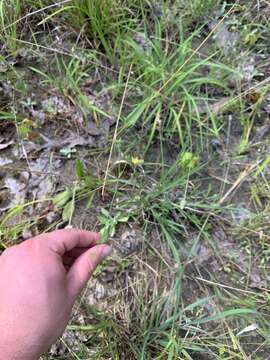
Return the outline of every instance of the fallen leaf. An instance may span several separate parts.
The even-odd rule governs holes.
[[[6,143],[0,143],[0,150],[3,150],[7,148],[15,142],[12,140]]]
[[[256,63],[254,55],[249,57],[242,60],[238,67],[238,70],[241,75],[241,77],[243,80],[250,81],[258,74],[258,72],[256,68]]]
[[[243,329],[239,332],[238,332],[236,336],[238,337],[243,334],[247,333],[252,332],[258,329],[260,327],[256,324],[252,324],[248,326]]]
[[[257,270],[253,269],[253,270],[250,274],[250,282],[249,286],[250,288],[259,289],[266,289],[268,285],[268,283],[267,279],[262,276]]]
[[[0,166],[2,166],[10,164],[13,162],[12,160],[6,157],[0,157]]]
[[[46,117],[44,112],[43,111],[39,111],[32,109],[30,109],[30,113],[35,120],[37,119],[41,125],[44,124],[45,120],[45,116]]]
[[[60,97],[54,96],[44,100],[41,102],[41,106],[43,111],[52,114],[57,114],[66,113],[68,110],[68,105],[65,99]]]
[[[52,140],[48,138],[42,134],[40,134],[41,138],[47,143],[40,145],[40,150],[47,149],[54,149],[69,148],[71,149],[77,146],[93,146],[95,143],[94,139],[90,136],[84,137],[80,135],[74,134],[73,134],[69,137],[63,139],[53,140]]]
[[[87,122],[87,126],[86,129],[85,129],[88,134],[93,136],[97,136],[102,134],[102,129],[98,127],[96,123],[92,120],[90,120]]]
[[[44,152],[35,160],[29,162],[30,167],[31,171],[31,176],[28,183],[28,190],[35,198],[39,199],[44,199],[49,197],[53,194],[56,182],[56,178],[58,174],[61,164],[61,160],[57,159],[50,160],[50,157]],[[43,207],[42,203],[38,203]]]
[[[234,32],[230,31],[225,23],[223,23],[218,26],[217,26],[216,22],[212,22],[209,26],[212,31],[214,30],[214,38],[218,47],[222,48],[227,54],[236,44],[239,38],[239,33]]]
[[[2,61],[0,61],[0,73],[4,73],[8,71],[8,67],[9,68],[7,63],[5,63]]]
[[[245,99],[248,103],[253,104],[255,104],[261,99],[262,95],[261,93],[253,91],[254,92],[250,92],[246,94]]]
[[[24,152],[21,147],[14,150],[14,154],[16,157],[23,158],[25,157],[25,153],[29,155],[32,151],[39,152],[45,150],[60,150],[65,148],[72,149],[78,146],[88,146],[92,147],[97,146],[97,142],[90,136],[84,137],[80,135],[72,135],[63,139],[58,139],[56,140],[47,138],[44,134],[40,134],[40,137],[44,140],[44,144],[37,144],[31,141],[23,141]]]
[[[226,105],[229,104],[230,98],[228,97],[224,97],[211,104],[199,105],[197,109],[200,114],[206,114],[210,111],[213,115],[217,115],[221,113],[226,109]]]
[[[25,184],[24,184],[18,180],[13,178],[6,178],[5,181],[5,186],[8,190],[11,196],[11,201],[10,205],[15,205],[22,204],[24,201],[26,197]]]
[[[270,122],[266,122],[264,125],[258,128],[257,129],[254,138],[252,139],[252,143],[257,143],[263,140],[268,133],[269,133],[270,129]]]

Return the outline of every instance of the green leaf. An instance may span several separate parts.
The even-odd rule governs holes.
[[[244,41],[246,45],[251,45],[251,46],[255,45],[258,41],[260,39],[261,35],[256,29],[255,31],[253,31],[249,33],[245,36]]]
[[[184,152],[181,156],[180,161],[180,165],[181,163],[182,167],[188,170],[192,170],[194,168],[198,165],[199,160],[198,156],[197,156],[190,152]]]
[[[76,153],[78,151],[74,148],[67,148],[69,147],[60,149],[60,153],[65,156],[69,158],[71,158],[72,154]]]
[[[62,217],[63,221],[69,221],[71,219],[75,209],[74,203],[73,199],[72,201],[68,202],[65,206],[63,210]]]
[[[270,156],[268,155],[264,161],[258,166],[256,171],[254,175],[256,179],[261,173],[262,173],[269,164],[270,162]]]
[[[88,199],[86,206],[86,209],[90,209],[92,205],[94,197],[95,197],[95,192],[92,192],[89,197],[89,201]]]
[[[143,102],[138,105],[133,110],[126,118],[124,121],[124,124],[125,128],[128,128],[135,125],[135,124],[139,119],[142,115],[143,113],[146,109],[148,105],[148,99],[145,99],[147,100]]]
[[[100,232],[101,238],[101,242],[106,242],[108,239],[110,235],[109,232],[110,230],[108,226],[106,226],[102,228]]]
[[[114,237],[116,229],[115,230],[115,226],[111,226],[110,232],[109,236],[110,234],[110,237]]]
[[[81,161],[79,160],[81,159],[76,159],[76,174],[78,178],[79,179],[81,180],[85,178],[85,174],[83,165]]]
[[[102,207],[101,212],[105,217],[110,218],[110,215],[108,211],[104,208],[103,209]]]
[[[182,353],[186,358],[188,360],[194,360],[192,358],[185,349],[182,349]]]
[[[233,309],[224,311],[211,316],[206,317],[189,322],[188,325],[195,324],[195,325],[207,323],[209,322],[227,318],[230,317],[239,316],[247,314],[255,314],[257,313],[256,310],[250,309],[240,308],[238,309]]]
[[[84,179],[85,181],[85,185],[91,190],[95,190],[100,184],[100,183],[99,179],[95,176],[89,175],[85,175]]]
[[[188,311],[193,311],[194,308],[198,307],[202,307],[206,304],[210,302],[214,297],[215,296],[211,296],[209,297],[204,298],[200,299],[199,299],[195,302],[189,305],[185,308],[184,308],[183,312]]]
[[[118,221],[119,222],[124,223],[128,222],[129,218],[129,216],[124,216],[122,217],[121,217],[117,219]]]
[[[56,195],[53,199],[53,204],[60,208],[64,206],[70,199],[72,196],[72,190],[69,188],[67,188],[67,189],[60,193]]]

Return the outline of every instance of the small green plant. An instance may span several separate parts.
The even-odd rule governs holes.
[[[60,148],[60,153],[69,159],[74,155],[76,154],[77,150],[74,148],[62,148],[61,150]]]
[[[18,121],[17,126],[17,130],[19,134],[22,139],[27,139],[32,132],[33,131],[35,131],[38,127],[37,123],[29,119],[26,118],[21,121]]]
[[[102,239],[103,242],[107,241],[109,238],[114,236],[115,235],[116,227],[119,223],[127,223],[129,219],[129,216],[120,212],[117,213],[113,216],[111,216],[109,212],[105,209],[101,209],[101,214],[98,218],[99,220],[101,225],[103,225],[103,226],[100,232]]]
[[[180,159],[180,163],[184,170],[191,170],[195,168],[198,165],[199,161],[199,157],[190,152],[185,152],[181,155]]]

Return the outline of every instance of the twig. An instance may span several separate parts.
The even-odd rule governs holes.
[[[16,38],[13,38],[13,40],[22,44],[29,45],[30,45],[37,48],[37,49],[41,49],[45,50],[58,54],[66,56],[71,57],[78,60],[82,62],[85,60],[83,59],[85,58],[81,57],[74,52],[69,52],[68,50],[59,48],[55,48],[46,46],[40,44],[34,43],[20,39]],[[118,71],[111,68],[102,64],[89,59],[87,59],[87,62],[94,65],[104,69],[118,74],[119,73]]]
[[[231,194],[244,180],[258,165],[258,163],[255,164],[247,166],[245,170],[240,173],[237,179],[233,185],[232,186],[220,200],[218,205],[222,205]]]
[[[245,293],[245,294],[258,295],[258,293],[249,290],[245,290],[238,288],[237,288],[222,284],[218,283],[205,279],[198,277],[195,278],[198,280],[204,282],[210,285],[217,286],[221,288]]]
[[[132,63],[130,66],[128,75],[127,80],[125,86],[124,92],[122,98],[121,104],[119,110],[114,133],[112,141],[112,143],[106,169],[103,185],[102,190],[102,197],[104,197],[105,188],[109,170],[111,159],[113,151],[114,145],[117,139],[117,133],[120,119],[124,103],[127,91],[127,88],[129,81],[132,69]]]

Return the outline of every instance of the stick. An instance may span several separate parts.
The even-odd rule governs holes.
[[[130,66],[128,75],[127,80],[125,86],[124,92],[122,98],[121,104],[119,110],[118,116],[117,118],[116,125],[113,138],[108,161],[103,184],[102,189],[102,197],[104,197],[104,195],[106,183],[108,176],[109,168],[113,151],[114,145],[117,139],[117,133],[119,125],[119,123],[126,95],[127,91],[127,88],[129,81],[132,69],[132,63]]]

